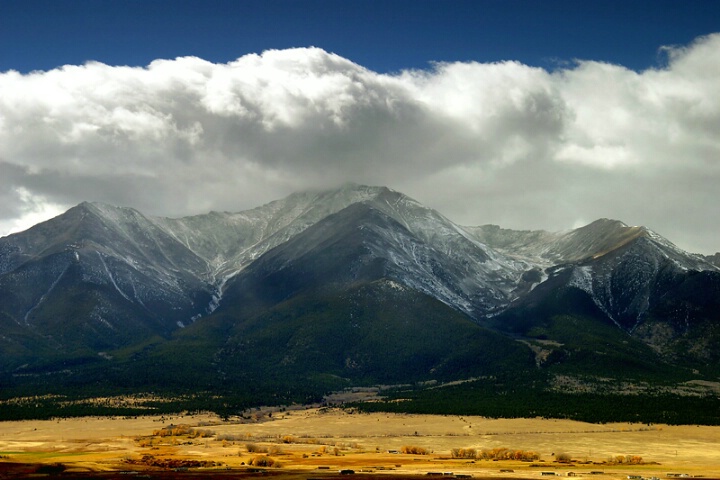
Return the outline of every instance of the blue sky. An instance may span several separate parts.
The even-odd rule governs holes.
[[[155,59],[192,55],[214,62],[228,62],[248,53],[258,53],[270,49],[317,46],[379,72],[428,67],[430,61],[471,61],[488,62],[510,60],[547,68],[574,59],[606,61],[638,70],[656,66],[664,60],[658,46],[688,43],[698,36],[716,31],[720,22],[720,2],[711,0],[607,0],[603,1],[551,0],[302,0],[205,0],[1,0],[0,5],[0,71],[14,69],[23,72],[51,69],[66,64],[81,64],[91,59],[111,65],[145,66]]]
[[[216,210],[242,211],[302,190],[332,188],[347,182],[390,186],[437,210],[461,225],[497,224],[507,228],[565,230],[605,217],[651,228],[688,251],[710,254],[720,250],[720,81],[720,0],[533,1],[373,0],[242,1],[210,0],[0,0],[0,236],[20,231],[87,200],[137,208],[149,215],[180,216]]]

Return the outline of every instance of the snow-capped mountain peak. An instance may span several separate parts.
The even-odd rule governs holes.
[[[56,218],[0,240],[0,291],[9,316],[16,324],[39,325],[56,317],[52,308],[70,292],[90,291],[83,315],[88,324],[120,332],[120,318],[145,318],[153,332],[166,332],[210,314],[223,305],[227,288],[247,283],[257,273],[260,265],[276,279],[291,271],[294,279],[313,278],[323,281],[322,269],[352,272],[373,264],[372,274],[434,298],[480,323],[523,300],[527,295],[539,295],[538,286],[567,274],[566,286],[585,291],[608,317],[623,326],[634,325],[649,312],[661,285],[668,285],[666,278],[699,271],[717,272],[719,268],[704,258],[684,252],[668,240],[644,227],[629,226],[617,220],[601,219],[580,228],[563,232],[506,230],[497,226],[461,227],[412,198],[388,188],[348,184],[338,189],[300,192],[247,211],[219,212],[180,218],[149,217],[136,210],[99,203],[82,203]],[[353,276],[341,276],[342,281],[352,281]],[[332,250],[343,254],[330,259]]]

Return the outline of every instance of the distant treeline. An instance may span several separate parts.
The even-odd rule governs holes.
[[[549,389],[547,380],[533,372],[496,376],[439,388],[432,388],[424,384],[384,391],[384,401],[346,405],[367,412],[375,411],[426,414],[472,415],[502,418],[540,417],[570,419],[596,423],[623,422],[720,425],[720,398],[716,395],[678,395],[659,389],[638,394],[620,394],[609,391],[598,393],[563,392]],[[324,395],[332,390],[327,382],[296,378],[276,378],[271,382],[244,382],[243,388],[203,390],[192,388],[139,393],[133,388],[118,392],[117,388],[102,385],[65,388],[62,395],[56,394],[50,386],[42,391],[16,385],[13,389],[0,388],[0,420],[42,419],[90,416],[127,416],[175,414],[181,412],[213,412],[223,417],[241,415],[254,407],[320,403]],[[116,401],[123,395],[132,398],[142,397],[142,402]],[[86,399],[107,399],[92,402]]]
[[[385,401],[353,404],[355,408],[367,412],[388,412],[426,414],[476,415],[498,418],[540,417],[569,419],[594,423],[627,422],[678,424],[720,425],[720,398],[714,395],[698,396],[684,396],[672,394],[648,394],[638,395],[571,393],[564,393],[535,389],[512,388],[512,392],[505,390],[497,390],[491,385],[475,382],[437,389],[399,390],[389,393]]]

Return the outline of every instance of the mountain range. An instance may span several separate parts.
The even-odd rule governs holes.
[[[297,193],[254,209],[237,213],[217,212],[175,219],[149,216],[133,209],[86,202],[23,232],[0,238],[0,380],[9,394],[99,387],[109,391],[231,391],[252,400],[315,398],[328,390],[361,385],[441,382],[498,377],[511,372],[525,372],[552,391],[572,378],[573,385],[600,385],[609,378],[632,378],[641,383],[717,382],[720,375],[720,254],[709,257],[687,253],[651,230],[604,218],[568,232],[506,230],[496,225],[460,226],[403,194],[387,188],[349,184],[334,190]]]

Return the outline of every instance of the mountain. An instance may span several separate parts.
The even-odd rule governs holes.
[[[711,263],[717,267],[720,267],[720,252],[718,252],[713,255],[705,256],[704,255],[704,259],[710,263]]]
[[[256,287],[274,302],[309,288],[325,288],[335,285],[386,278],[394,280],[410,288],[434,297],[473,318],[479,318],[507,304],[512,297],[513,291],[524,283],[521,277],[526,265],[492,251],[438,213],[422,206],[404,195],[382,188],[374,198],[355,203],[322,219],[264,255],[233,278],[226,291],[235,293],[235,299]]]
[[[618,221],[601,219],[579,229],[562,233],[504,231],[492,225],[472,229],[478,238],[508,254],[513,251],[542,265],[556,264],[545,269],[542,284],[509,306],[497,321],[504,322],[507,330],[527,334],[530,329],[546,324],[558,315],[582,312],[613,323],[618,329],[653,349],[665,359],[675,360],[681,357],[699,366],[716,365],[720,357],[717,353],[718,308],[720,269],[703,257],[684,252],[666,239],[644,227],[630,227]],[[584,308],[577,307],[578,297],[584,298]]]
[[[638,326],[658,297],[668,294],[675,286],[668,284],[689,273],[705,271],[718,272],[719,268],[705,258],[682,251],[666,239],[644,227],[630,227],[618,221],[602,219],[580,228],[562,233],[508,231],[495,226],[487,226],[468,229],[489,246],[509,256],[525,259],[541,268],[546,267],[544,273],[553,278],[560,277],[567,286],[572,286],[586,292],[606,316],[622,328],[631,331]]]
[[[205,278],[216,287],[218,296],[223,294],[225,283],[252,262],[271,249],[292,240],[298,246],[302,241],[293,239],[315,224],[353,205],[367,205],[396,222],[394,228],[403,230],[405,238],[392,238],[394,231],[386,231],[385,240],[397,243],[395,252],[402,252],[394,260],[403,263],[405,270],[425,271],[420,274],[427,286],[415,285],[427,293],[444,296],[445,301],[470,313],[475,309],[489,311],[506,302],[519,281],[525,265],[486,249],[470,235],[438,213],[399,193],[383,187],[376,188],[349,184],[338,190],[299,193],[250,211],[235,214],[221,213],[178,219],[154,219],[155,222],[209,264],[209,273]],[[450,286],[433,274],[431,269],[450,264],[461,264],[460,271],[453,272]],[[319,234],[338,234],[330,228]],[[438,255],[446,257],[442,259],[431,258]]]
[[[465,227],[465,229],[491,248],[510,256],[526,259],[531,263],[540,266],[550,266],[575,262],[602,256],[640,238],[648,238],[661,245],[668,255],[673,256],[681,263],[687,263],[687,267],[702,270],[712,268],[710,258],[690,254],[679,249],[659,235],[644,227],[628,226],[618,220],[600,219],[585,226],[567,232],[521,231],[503,229],[495,225],[486,225],[478,227]]]
[[[245,403],[315,398],[321,392],[355,385],[507,378],[504,382],[538,382],[552,389],[560,378],[600,379],[622,375],[649,381],[657,378],[712,381],[720,374],[720,268],[710,258],[686,253],[653,231],[606,218],[567,232],[515,231],[496,226],[462,227],[403,194],[387,188],[349,184],[334,190],[297,193],[246,212],[217,212],[175,219],[147,216],[133,209],[86,202],[26,231],[0,238],[0,379],[10,392],[30,393],[58,388],[101,388],[110,393],[116,390],[185,392],[209,389],[243,396]]]
[[[25,232],[0,239],[0,321],[6,334],[2,336],[2,350],[14,355],[3,355],[3,364],[8,366],[45,358],[35,352],[36,347],[45,350],[50,357],[75,358],[132,343],[142,336],[159,335],[167,338],[180,324],[199,314],[210,300],[210,290],[197,274],[206,267],[202,260],[137,211],[98,204],[83,203],[56,218],[36,226]]]

